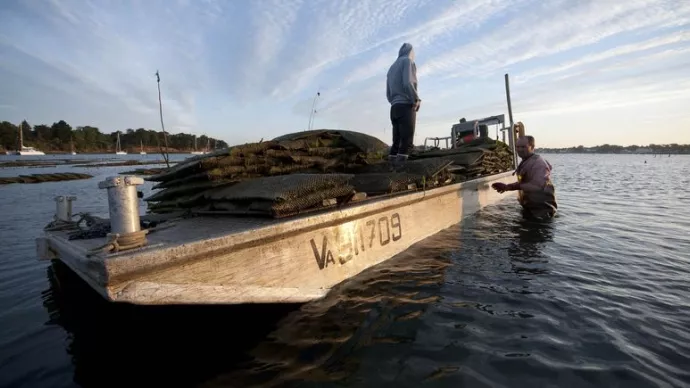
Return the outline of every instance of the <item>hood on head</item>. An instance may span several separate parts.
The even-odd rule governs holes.
[[[410,59],[414,60],[414,51],[413,46],[409,43],[403,43],[399,50],[399,57],[407,56],[411,58]]]

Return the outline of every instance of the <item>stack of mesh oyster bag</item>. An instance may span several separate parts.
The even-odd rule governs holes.
[[[347,203],[357,192],[369,195],[380,195],[434,187],[451,182],[452,176],[448,169],[452,161],[439,158],[411,161],[403,168],[393,172],[384,160],[389,147],[377,138],[359,132],[339,130],[315,130],[288,134],[269,141],[245,144],[188,159],[165,172],[145,178],[156,183],[154,187],[157,192],[146,198],[150,212],[159,213],[188,209],[196,212],[243,215],[263,215],[273,217],[285,217],[309,210]]]
[[[513,154],[509,147],[506,143],[486,138],[479,138],[453,149],[446,149],[423,152],[411,155],[410,158],[414,160],[439,159],[449,161],[452,163],[447,169],[453,174],[453,182],[460,182],[479,177],[505,172],[514,169],[513,162]]]
[[[145,199],[151,212],[160,213],[184,209],[239,214],[263,214],[276,217],[284,216],[322,205],[324,200],[346,198],[353,192],[353,188],[348,182],[353,176],[349,173],[368,165],[382,162],[387,148],[386,144],[371,136],[351,131],[335,130],[315,130],[289,134],[272,140],[245,144],[190,158],[165,172],[145,179],[157,183],[153,188],[159,191]]]

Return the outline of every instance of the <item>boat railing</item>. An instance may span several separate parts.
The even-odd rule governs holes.
[[[441,141],[445,141],[445,148],[452,148],[452,138],[453,137],[450,136],[446,137],[426,137],[424,141],[424,149],[426,150],[433,147],[440,148],[440,143]],[[429,146],[427,145],[428,141],[433,141],[433,146]]]

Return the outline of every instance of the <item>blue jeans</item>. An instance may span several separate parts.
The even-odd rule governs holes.
[[[397,154],[409,155],[409,151],[414,148],[413,144],[416,120],[416,112],[414,104],[395,104],[391,106],[390,113],[390,118],[392,125],[392,135],[393,139],[390,155],[399,155]]]

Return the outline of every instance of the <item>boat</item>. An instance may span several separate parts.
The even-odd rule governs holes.
[[[17,150],[11,151],[6,151],[6,155],[30,156],[34,156],[45,155],[45,153],[33,147],[24,146],[23,141],[23,133],[21,130],[21,124],[17,127],[18,129],[17,146],[18,144]]]
[[[145,155],[147,154],[144,150],[143,145],[143,141],[140,141],[140,153],[141,155]]]
[[[21,147],[18,151],[14,151],[11,155],[29,156],[40,155],[45,155],[45,153],[33,147],[21,146]]]
[[[422,187],[389,195],[371,196],[355,194],[350,202],[341,205],[324,199],[324,207],[298,215],[280,218],[269,218],[250,215],[238,216],[199,213],[192,216],[176,213],[139,215],[136,187],[144,183],[143,179],[135,176],[113,176],[99,183],[99,188],[108,191],[110,219],[106,220],[110,233],[101,237],[71,238],[72,232],[81,230],[72,220],[71,197],[58,196],[55,218],[35,241],[39,259],[61,261],[108,301],[138,305],[300,303],[322,298],[336,285],[404,251],[414,244],[505,198],[490,188],[494,182],[513,182],[512,171],[516,168],[515,143],[509,94],[510,125],[501,130],[509,132],[510,169],[439,187]],[[88,234],[104,225],[92,218]]]
[[[75,155],[77,154],[75,150],[73,139],[71,137],[70,142],[70,147],[71,151],[70,153],[71,155]]]
[[[205,150],[197,150],[197,138],[195,134],[194,139],[194,150],[190,152],[190,154],[197,155],[203,155],[208,153],[208,145]]]
[[[121,147],[120,134],[119,130],[117,133],[116,150],[115,154],[118,155],[127,155],[127,152],[122,150]]]

